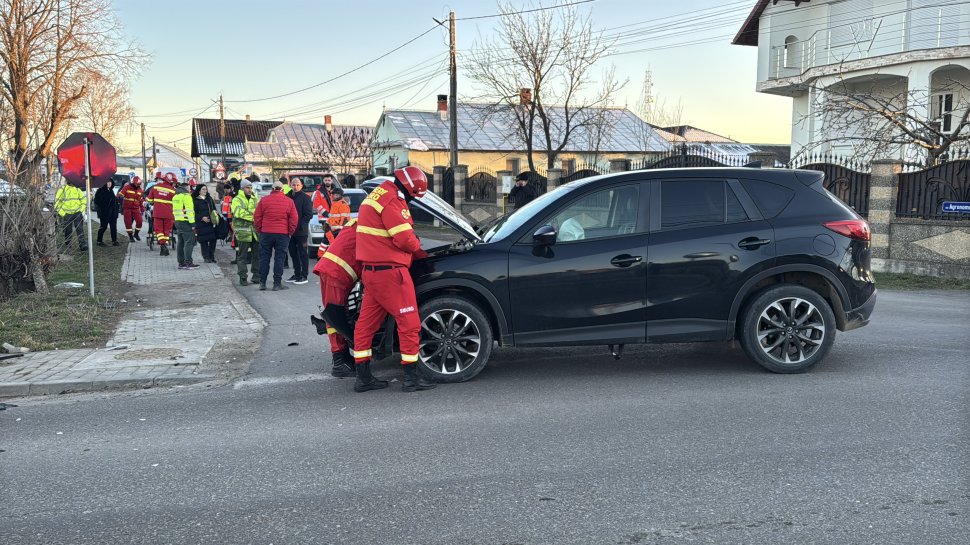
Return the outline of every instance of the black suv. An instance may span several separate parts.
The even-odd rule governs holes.
[[[629,172],[588,178],[557,187],[478,234],[458,212],[432,193],[411,205],[425,209],[463,234],[459,242],[429,250],[431,255],[411,266],[422,317],[420,368],[425,375],[442,383],[468,380],[484,369],[496,340],[502,346],[607,345],[617,358],[624,344],[738,340],[750,358],[772,372],[802,373],[821,361],[832,346],[836,329],[846,331],[867,325],[877,294],[870,267],[870,233],[868,223],[823,187],[823,174],[815,171],[735,168],[695,168]],[[388,322],[376,343],[379,354],[393,351],[393,322]]]

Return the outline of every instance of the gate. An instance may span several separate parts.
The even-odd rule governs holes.
[[[967,220],[967,214],[942,212],[942,203],[946,201],[970,202],[970,161],[961,159],[924,170],[900,174],[896,208],[896,216],[900,217],[945,220]]]
[[[799,166],[798,169],[819,171],[825,175],[823,186],[842,201],[852,208],[862,217],[868,217],[869,207],[869,198],[871,174],[867,172],[860,172],[841,165],[827,162],[825,163],[815,163]]]
[[[479,169],[466,179],[466,190],[465,195],[466,201],[489,203],[496,204],[497,184],[497,176],[492,172],[486,169]]]
[[[455,206],[455,197],[454,186],[455,182],[453,169],[449,167],[445,171],[442,186],[440,190],[439,196],[451,205]]]
[[[579,166],[575,172],[563,177],[560,182],[562,184],[589,177],[596,176],[603,174],[596,165],[590,164],[585,164]]]

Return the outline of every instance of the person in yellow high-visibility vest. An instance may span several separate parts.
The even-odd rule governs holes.
[[[83,213],[86,207],[86,198],[85,191],[66,183],[57,190],[55,197],[55,210],[59,216],[67,246],[72,243],[72,231],[76,232],[80,251],[87,250],[86,239],[83,229]]]
[[[194,226],[196,219],[193,196],[188,189],[190,184],[186,181],[181,181],[172,200],[172,208],[174,216],[174,226],[177,234],[176,249],[179,270],[184,270],[196,269],[200,266],[193,263],[192,255],[196,242],[196,237],[194,231]]]

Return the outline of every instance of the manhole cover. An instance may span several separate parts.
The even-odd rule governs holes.
[[[171,359],[182,356],[182,350],[173,348],[152,348],[148,349],[143,349],[129,350],[123,353],[116,355],[113,359],[126,361],[149,360]]]

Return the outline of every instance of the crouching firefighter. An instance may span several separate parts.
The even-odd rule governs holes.
[[[354,354],[357,376],[354,390],[358,392],[385,387],[386,383],[371,376],[370,368],[372,339],[389,312],[396,321],[403,369],[406,374],[401,388],[407,392],[433,388],[434,384],[421,377],[417,370],[421,321],[418,313],[415,290],[409,270],[413,257],[421,258],[428,255],[420,249],[420,242],[413,229],[413,223],[407,201],[423,197],[427,190],[428,182],[423,172],[415,166],[407,166],[394,172],[395,179],[384,182],[364,199],[358,214],[356,257],[362,265],[363,299],[354,334]],[[334,239],[338,241],[345,235],[341,234]]]
[[[323,310],[322,319],[311,315],[311,321],[316,327],[319,334],[326,333],[329,337],[332,359],[332,377],[355,377],[354,360],[349,347],[353,345],[353,331],[347,319],[346,309],[349,296],[353,287],[360,277],[363,266],[356,260],[356,224],[352,224],[347,227],[322,256],[314,268],[313,273],[319,276]],[[387,381],[375,381],[384,383],[371,389],[387,387]]]

